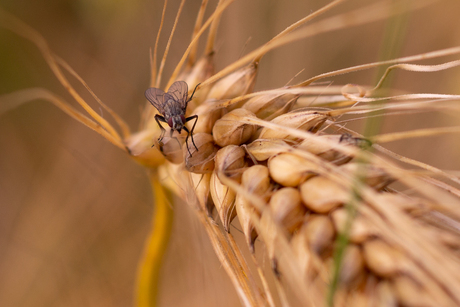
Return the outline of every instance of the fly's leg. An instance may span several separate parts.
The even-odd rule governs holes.
[[[160,136],[158,140],[158,141],[160,144],[162,140],[166,131],[162,125],[161,126],[160,121],[166,123],[166,121],[164,117],[158,114],[156,114],[155,117],[155,119],[157,123],[161,130],[161,132]]]
[[[193,125],[191,130],[189,131],[184,125],[184,130],[187,131],[186,144],[188,151],[189,149],[189,154],[191,155],[188,145],[187,141],[189,137],[190,136],[191,136],[192,142],[196,150],[198,151],[198,149],[195,143],[194,144],[193,132],[196,125],[198,119],[198,115],[194,115],[187,118],[186,117],[186,122],[190,121],[191,120],[195,119],[195,121]]]
[[[198,83],[195,88],[193,92],[192,93],[192,94],[188,100],[187,99],[187,103],[192,100],[194,94],[197,89],[197,87],[202,83]]]
[[[187,132],[186,141],[185,139],[186,146],[190,156],[191,156],[191,154],[188,144],[188,137],[189,139],[190,132],[187,127],[184,126],[183,129]],[[197,149],[198,152],[198,149],[196,147],[197,146],[193,143],[194,144],[196,149]],[[192,139],[193,141],[193,136]]]

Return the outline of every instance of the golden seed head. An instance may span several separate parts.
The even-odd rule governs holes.
[[[272,157],[268,161],[268,166],[270,174],[274,181],[284,186],[293,187],[297,186],[309,178],[319,173],[321,169],[317,164],[305,158],[289,152],[281,153]]]
[[[290,146],[284,141],[280,139],[257,139],[246,146],[247,150],[252,157],[258,161],[264,161],[275,155],[286,151],[290,149]]]
[[[269,202],[270,210],[272,213],[274,220],[282,225],[286,228],[288,232],[292,233],[301,225],[303,221],[303,217],[306,211],[304,206],[301,203],[301,197],[298,189],[290,187],[286,187],[274,192]]]
[[[236,215],[236,211],[234,207],[236,193],[234,192],[226,186],[222,184],[217,175],[216,171],[214,171],[211,176],[210,183],[210,191],[212,199],[217,210],[223,226],[226,231],[229,231],[229,226],[231,222]]]
[[[216,154],[218,149],[214,143],[213,138],[210,134],[202,133],[195,133],[194,136],[194,142],[198,149],[198,152],[192,142],[189,141],[188,148],[190,152],[184,147],[185,161],[185,166],[188,171],[201,174],[208,173],[212,172],[214,168],[214,158]]]
[[[246,124],[241,122],[241,119],[245,117],[252,117],[255,115],[253,113],[247,110],[243,109],[236,109],[224,115],[223,117],[216,121],[214,126],[212,130],[214,139],[217,144],[222,147],[229,145],[239,145],[244,143],[250,139],[253,136],[257,129],[255,125]]]
[[[320,213],[327,213],[331,210],[349,201],[351,196],[349,192],[345,189],[333,181],[323,176],[317,176],[303,183],[300,188],[302,199],[306,206],[313,211]]]
[[[257,64],[250,64],[250,65],[243,67],[223,78],[214,84],[211,89],[208,95],[208,98],[217,99],[231,99],[252,92],[255,83],[255,79],[257,72]]]
[[[154,303],[153,284],[158,276],[150,270],[162,260],[150,248],[160,240],[167,239],[172,213],[167,207],[170,202],[181,199],[194,209],[225,271],[244,305],[251,306],[297,305],[310,306],[460,306],[460,230],[459,191],[449,181],[458,182],[457,177],[416,162],[411,163],[424,170],[423,177],[392,166],[386,159],[398,162],[410,161],[380,148],[385,157],[381,159],[370,149],[372,142],[349,134],[327,136],[328,130],[344,130],[347,120],[360,120],[365,113],[372,117],[372,98],[390,92],[380,87],[388,76],[386,71],[374,89],[357,85],[331,85],[321,81],[325,78],[372,67],[390,62],[379,62],[317,75],[294,86],[253,93],[259,62],[269,52],[312,35],[386,19],[402,9],[412,11],[431,1],[419,1],[416,7],[388,9],[385,1],[356,9],[348,7],[310,27],[303,24],[312,18],[332,9],[342,1],[332,1],[307,17],[293,23],[267,42],[214,74],[214,52],[217,27],[231,1],[214,1],[215,12],[209,12],[208,1],[202,1],[193,31],[192,39],[170,78],[166,80],[164,67],[167,56],[176,52],[169,48],[185,1],[181,3],[163,56],[157,53],[157,41],[151,56],[151,86],[168,82],[168,89],[148,88],[144,94],[152,106],[145,107],[140,127],[144,130],[132,134],[127,124],[95,96],[88,86],[65,61],[52,52],[41,35],[0,8],[0,26],[31,41],[37,46],[62,85],[87,113],[88,118],[49,90],[31,88],[15,93],[0,96],[0,112],[33,99],[48,100],[73,118],[94,130],[147,168],[160,219],[146,243],[146,252],[138,271],[138,303]],[[215,208],[226,232],[230,232],[230,224],[237,214],[246,241],[253,253],[255,238],[260,237],[263,252],[251,255],[255,265],[249,268],[233,234],[222,234],[212,214]],[[457,47],[391,61],[408,70],[431,71],[457,66],[457,61],[436,65],[409,65],[405,63],[459,52]],[[372,139],[378,143],[456,131],[443,129],[427,129],[398,134],[375,135]],[[85,87],[112,118],[108,121],[91,108],[77,92]],[[393,111],[394,102],[434,97],[434,94],[388,96]],[[406,192],[389,193],[386,187],[396,178]],[[269,272],[257,262],[268,255],[273,271]],[[64,75],[72,75],[81,83],[75,90]],[[207,44],[201,48],[197,45],[207,27]],[[335,108],[307,107],[320,92],[322,101],[316,100],[314,105]],[[346,120],[337,123],[332,117],[351,116]],[[204,56],[195,62],[197,50],[204,50]],[[407,111],[416,105],[400,104]],[[455,110],[454,103],[442,107]],[[158,35],[159,39],[163,23],[162,16]],[[443,181],[427,177],[440,176]],[[162,254],[164,244],[157,249]]]
[[[262,95],[254,97],[248,100],[243,106],[243,108],[248,110],[255,114],[259,118],[267,120],[270,120],[278,116],[290,111],[297,100],[298,95],[288,94],[271,94],[267,95]]]
[[[215,159],[215,165],[216,171],[221,172],[226,176],[230,178],[239,182],[241,179],[242,174],[246,166],[245,155],[245,151],[241,147],[234,145],[230,145],[220,149],[217,153]]]
[[[315,111],[299,109],[279,116],[270,121],[273,123],[278,124],[283,126],[312,132],[316,132],[329,117],[327,112]],[[261,131],[258,138],[263,139],[272,139],[272,138],[288,140],[298,140],[298,138],[287,133],[279,130],[275,130],[265,127]]]

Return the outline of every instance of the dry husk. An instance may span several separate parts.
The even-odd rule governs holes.
[[[220,119],[216,121],[212,130],[213,136],[215,141],[219,146],[224,147],[228,145],[239,145],[244,143],[250,139],[253,136],[257,129],[257,127],[253,125],[242,123],[241,119],[246,116],[250,117],[255,115],[247,110],[239,108],[241,109],[236,109],[226,114]]]
[[[189,172],[201,174],[213,172],[214,168],[214,159],[218,149],[215,145],[212,137],[210,134],[202,133],[196,133],[194,137],[195,144],[197,148],[190,143],[189,146],[190,153],[185,149],[185,167]]]
[[[269,95],[263,95],[257,96],[248,100],[243,106],[243,108],[248,110],[255,114],[259,118],[267,120],[270,120],[280,115],[290,111],[297,100],[298,95],[288,94],[273,94]]]
[[[273,123],[278,124],[288,127],[311,132],[316,132],[329,117],[329,113],[327,112],[306,110],[296,110],[279,116],[270,121]],[[279,130],[275,130],[268,128],[263,128],[259,134],[258,138],[263,139],[271,139],[294,140],[298,140],[298,138],[287,133]]]
[[[252,193],[265,199],[269,198],[270,185],[270,180],[268,168],[262,165],[256,165],[249,168],[242,174],[242,186]],[[253,247],[255,238],[257,237],[257,233],[251,221],[251,213],[260,214],[242,195],[237,195],[235,202],[236,210],[240,224],[245,235],[246,241],[251,250],[254,251]]]

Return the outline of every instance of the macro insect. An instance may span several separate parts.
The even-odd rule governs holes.
[[[188,102],[192,100],[194,94],[199,84],[195,88],[189,99],[188,96],[188,86],[186,82],[182,81],[175,81],[170,87],[166,93],[162,90],[158,88],[150,88],[145,91],[145,96],[153,106],[157,109],[160,114],[156,114],[155,119],[161,130],[161,134],[158,140],[160,143],[163,138],[166,131],[164,127],[160,123],[160,121],[167,123],[171,127],[170,136],[172,139],[173,132],[177,130],[180,135],[182,129],[188,133],[185,141],[189,154],[191,155],[187,142],[189,137],[191,136],[192,142],[196,150],[198,151],[193,138],[193,131],[198,119],[198,115],[194,115],[186,118],[185,114]],[[195,118],[195,122],[190,130],[184,125]]]

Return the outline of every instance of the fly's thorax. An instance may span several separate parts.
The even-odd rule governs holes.
[[[165,102],[164,109],[164,115],[165,119],[168,124],[172,129],[180,132],[183,127],[184,126],[186,121],[185,117],[185,113],[183,109],[181,108],[180,103],[172,99],[169,99],[169,100]]]

